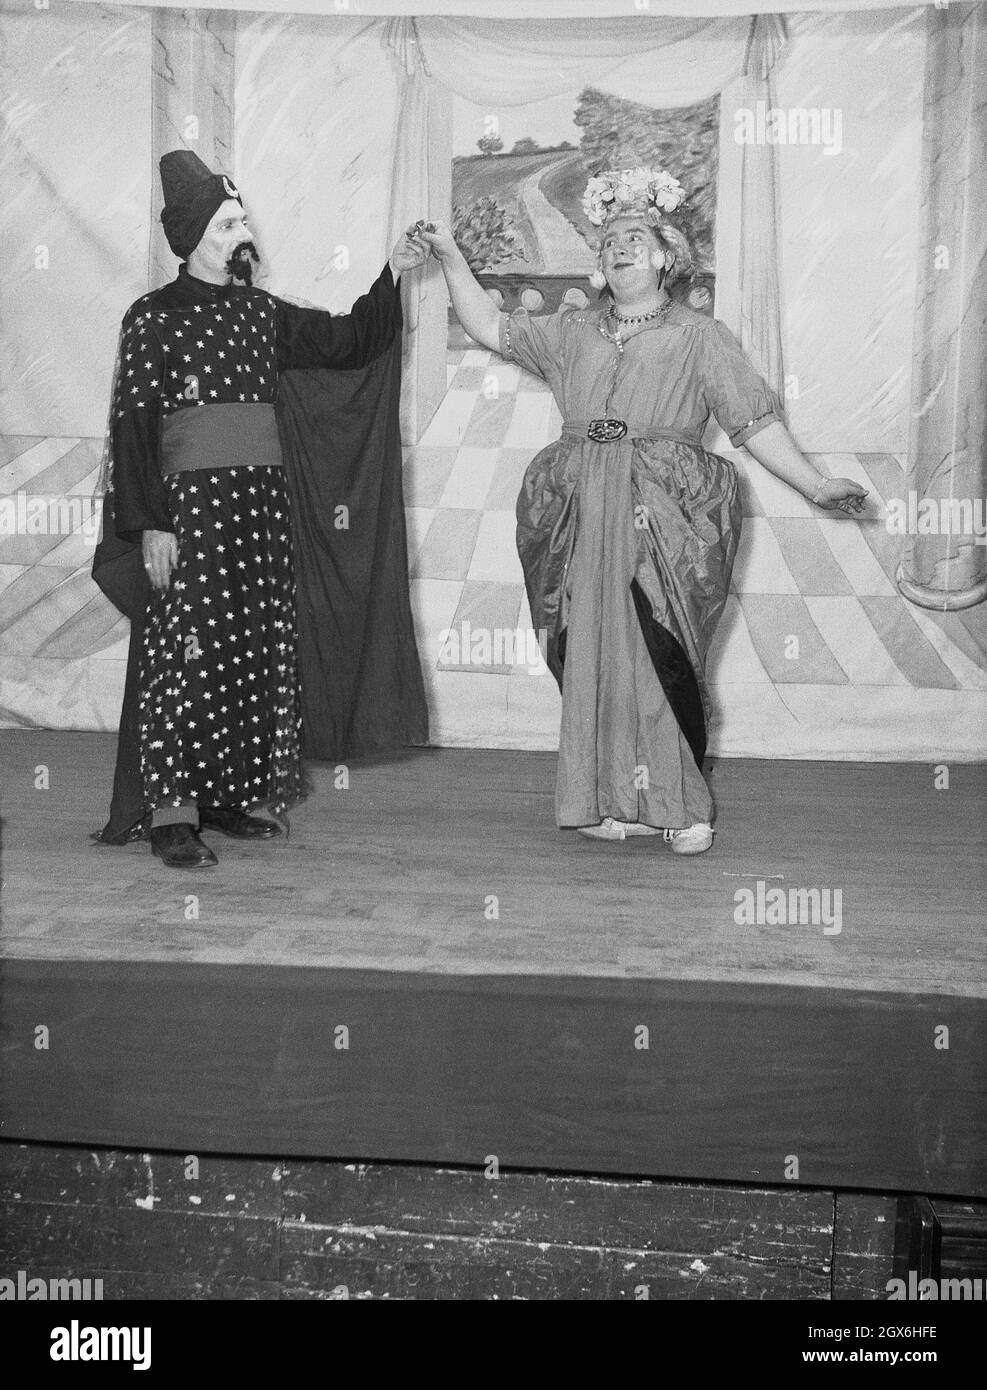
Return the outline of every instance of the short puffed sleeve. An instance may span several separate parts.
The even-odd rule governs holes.
[[[777,395],[755,369],[729,329],[720,320],[711,320],[704,333],[703,380],[706,400],[712,412],[734,447],[739,447],[773,421],[783,422],[782,405]]]
[[[519,308],[509,315],[501,313],[499,326],[500,334],[500,353],[506,360],[515,362],[532,373],[546,379],[560,371],[567,326],[573,312],[573,306],[565,305],[555,313],[548,315],[531,315],[525,308]]]

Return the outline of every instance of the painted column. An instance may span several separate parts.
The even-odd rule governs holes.
[[[741,238],[738,280],[740,295],[740,342],[782,401],[786,398],[781,330],[780,279],[780,254],[778,227],[777,158],[774,142],[748,143],[743,145],[741,176]],[[754,112],[760,107],[769,112],[775,104],[771,72],[787,39],[783,15],[753,15],[742,77],[737,85],[738,104]]]
[[[163,198],[156,163],[165,152],[182,148],[193,150],[212,170],[233,176],[234,56],[235,16],[202,10],[155,9],[152,34],[152,158],[154,166],[149,257],[149,286],[156,287],[174,278],[178,264],[164,236],[160,220]]]
[[[904,506],[908,528],[897,578],[901,593],[920,606],[941,610],[970,607],[987,599],[987,544],[975,535],[978,513],[982,527],[987,469],[987,186],[987,13],[982,5],[962,4],[927,9],[927,39],[920,188],[921,243],[914,329],[910,431]]]

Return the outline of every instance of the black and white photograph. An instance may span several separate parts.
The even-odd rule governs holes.
[[[761,1303],[758,1364],[926,1362],[960,1372],[959,1345],[987,1281],[987,2],[850,0],[531,0],[4,0],[0,24],[0,1298],[22,1308],[21,1347],[41,1369],[68,1360],[163,1373],[185,1338],[173,1304],[208,1303],[250,1369],[245,1302],[665,1302],[727,1359],[741,1304]]]

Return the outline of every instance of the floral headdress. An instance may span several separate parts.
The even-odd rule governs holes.
[[[680,183],[667,171],[642,167],[621,170],[607,170],[589,180],[583,198],[583,211],[593,226],[601,227],[614,218],[642,213],[650,226],[657,227],[662,219],[662,213],[673,211],[685,199],[685,191]]]

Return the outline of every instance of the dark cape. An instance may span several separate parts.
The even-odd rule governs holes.
[[[361,370],[291,370],[281,375],[278,403],[279,430],[292,508],[304,753],[309,758],[330,760],[371,755],[401,746],[428,743],[428,715],[410,605],[399,415],[401,344],[398,336],[387,352]]]
[[[400,324],[388,349],[366,366],[354,370],[290,369],[280,375],[277,409],[287,487],[291,497],[304,755],[313,759],[340,760],[428,742],[428,715],[410,605],[399,420],[401,349]],[[132,622],[132,639],[120,735],[136,735],[124,725],[136,712],[139,636],[150,591],[139,545],[116,534],[113,490],[104,499],[102,533],[92,561],[94,582]],[[337,518],[348,520],[348,530],[337,524]]]

